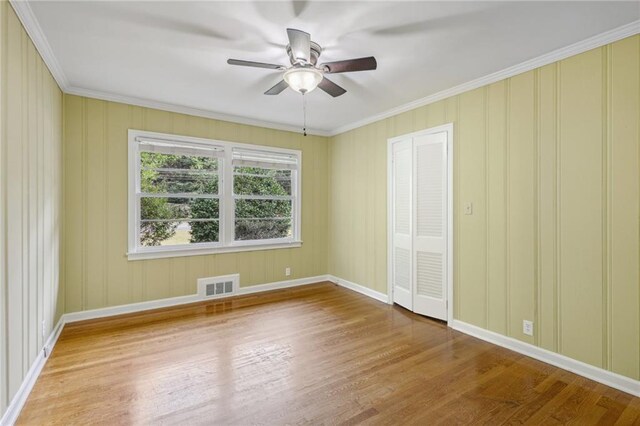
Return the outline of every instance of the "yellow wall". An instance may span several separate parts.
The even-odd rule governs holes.
[[[47,336],[60,314],[195,293],[197,278],[239,272],[243,286],[328,274],[386,293],[386,139],[453,121],[454,127],[455,318],[639,380],[640,376],[640,134],[640,35],[327,139],[237,124],[62,94],[6,1],[0,1],[1,110],[0,115],[0,234],[0,319],[9,321],[0,328],[0,412],[4,411],[43,344],[40,321],[45,320]],[[137,261],[127,261],[127,130],[131,128],[303,150],[303,248]],[[521,331],[522,319],[535,320],[535,337],[524,336]],[[58,294],[58,244],[61,227],[63,232],[60,298]],[[460,215],[458,205],[468,201],[475,203],[473,216]],[[284,277],[285,267],[292,267],[292,277]]]
[[[58,297],[61,180],[62,94],[8,2],[0,0],[0,416],[4,413],[61,314]]]
[[[386,294],[386,139],[450,122],[454,123],[454,266],[455,318],[639,380],[640,376],[639,177],[640,35],[423,107],[332,137],[329,146],[329,273]],[[522,319],[535,320],[535,337],[522,335]],[[461,215],[459,207],[464,201],[474,203],[474,215]]]
[[[327,268],[327,196],[328,142],[326,138],[249,126],[80,97],[64,95],[64,126],[65,136],[64,175],[65,207],[64,277],[65,313],[191,294],[195,294],[197,278],[240,272],[241,287],[326,274]],[[127,261],[127,132],[129,128],[231,141],[275,146],[302,150],[302,248],[297,248],[148,260]],[[285,276],[285,267],[292,267],[291,277]]]
[[[330,274],[386,293],[386,142],[388,138],[450,122],[454,123],[454,274],[455,318],[639,380],[640,374],[640,35],[327,139],[201,118],[62,94],[8,2],[0,0],[0,328],[0,413],[4,413],[61,314],[64,313],[195,293],[197,278],[239,272],[242,286]],[[127,130],[131,128],[303,150],[303,248],[137,261],[127,261]],[[535,320],[535,334],[532,338],[521,333],[522,319]],[[468,217],[458,212],[461,202],[474,202],[474,214]],[[284,268],[292,267],[292,277],[285,277]]]

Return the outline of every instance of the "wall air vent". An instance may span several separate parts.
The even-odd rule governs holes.
[[[239,274],[233,274],[224,276],[201,278],[197,280],[198,295],[203,299],[211,299],[225,297],[233,295],[237,293],[239,286]]]

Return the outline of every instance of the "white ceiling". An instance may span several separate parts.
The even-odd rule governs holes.
[[[289,89],[277,96],[266,96],[262,93],[280,80],[279,71],[226,65],[229,58],[288,64],[285,51],[287,26],[307,31],[324,49],[320,62],[374,55],[378,62],[378,70],[330,76],[349,91],[335,100],[318,89],[307,96],[308,127],[327,133],[399,106],[481,77],[640,19],[640,2],[482,2],[353,2],[279,1],[192,2],[30,1],[30,5],[44,36],[70,87],[76,92],[91,91],[113,96],[130,97],[266,122],[299,127],[302,123],[301,96]]]

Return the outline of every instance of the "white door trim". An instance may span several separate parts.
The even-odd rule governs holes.
[[[389,297],[389,303],[393,304],[392,266],[393,216],[393,189],[392,185],[393,181],[392,150],[394,143],[411,138],[447,131],[447,137],[447,227],[447,323],[452,325],[454,308],[453,267],[454,262],[453,251],[453,162],[454,155],[453,136],[453,123],[446,124],[387,139],[387,290]]]

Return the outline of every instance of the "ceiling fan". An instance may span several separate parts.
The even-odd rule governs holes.
[[[267,95],[277,95],[288,87],[304,95],[317,87],[335,98],[347,92],[345,89],[328,79],[325,75],[332,74],[359,71],[374,70],[378,67],[375,57],[368,57],[317,64],[322,51],[321,46],[311,40],[309,33],[295,29],[287,29],[289,43],[286,48],[291,65],[287,66],[234,59],[228,59],[227,63],[233,65],[246,66],[284,71],[282,80],[264,93]]]

